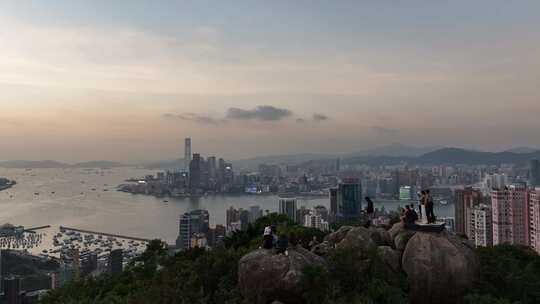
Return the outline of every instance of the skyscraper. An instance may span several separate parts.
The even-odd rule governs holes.
[[[123,249],[114,249],[116,250],[112,250],[109,256],[108,263],[108,269],[110,274],[115,275],[122,273],[123,269]]]
[[[540,161],[536,159],[534,159],[530,161],[529,183],[530,186],[534,188],[535,187],[540,186]]]
[[[193,154],[193,158],[190,163],[189,169],[190,175],[190,190],[192,194],[196,194],[200,189],[201,183],[201,174],[202,176],[201,167],[201,158],[200,154]]]
[[[332,218],[334,221],[338,211],[338,189],[336,188],[331,188],[329,192],[330,194],[330,214]]]
[[[184,153],[184,169],[185,171],[189,171],[190,164],[192,159],[191,144],[191,138],[185,138]]]
[[[358,179],[354,178],[350,178],[348,179],[344,179],[342,183],[339,184],[337,194],[337,215],[338,219],[343,220],[355,220],[359,219],[361,211],[362,206],[361,199],[361,185]]]
[[[179,235],[176,242],[177,248],[181,250],[185,250],[191,248],[192,243],[191,239],[194,234],[199,233],[208,234],[209,229],[209,214],[207,210],[196,210],[186,213],[180,216],[179,225]]]
[[[472,227],[472,238],[469,238],[474,241],[477,247],[488,247],[493,245],[493,232],[492,211],[490,206],[484,204],[480,204],[470,209],[471,214],[470,218]]]
[[[480,190],[473,189],[472,187],[467,187],[464,189],[460,189],[456,190],[454,195],[455,201],[454,208],[455,206],[455,224],[456,234],[472,236],[467,234],[468,230],[467,225],[471,222],[467,218],[467,210],[472,208],[476,205],[482,203],[482,194]]]
[[[536,187],[534,190],[530,191],[529,196],[529,211],[530,217],[529,215],[530,231],[530,245],[536,252],[540,254],[540,187]]]
[[[280,198],[279,201],[279,213],[287,215],[292,221],[296,222],[297,218],[297,202],[296,198]]]
[[[529,246],[529,222],[528,192],[525,184],[515,184],[500,190],[495,188],[492,192],[493,236],[493,245],[503,244],[524,245]]]

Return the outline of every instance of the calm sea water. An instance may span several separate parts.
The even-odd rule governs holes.
[[[249,195],[229,196],[210,196],[199,198],[166,198],[167,202],[162,198],[156,198],[151,196],[135,195],[116,191],[116,187],[127,179],[156,173],[152,171],[132,168],[98,169],[87,170],[79,169],[34,169],[30,171],[22,169],[0,169],[0,175],[17,181],[17,186],[0,192],[0,223],[7,222],[28,227],[45,225],[64,226],[145,238],[159,238],[173,244],[178,234],[178,217],[185,212],[196,209],[209,209],[212,225],[225,223],[227,209],[232,206],[236,208],[247,208],[252,205],[259,205],[263,210],[278,211],[278,196],[253,196]],[[329,206],[329,200],[325,198],[310,200],[300,200],[299,206],[312,207],[318,205]],[[436,213],[441,216],[453,216],[453,205],[437,206]],[[393,210],[399,205],[395,203],[385,203],[385,208]]]

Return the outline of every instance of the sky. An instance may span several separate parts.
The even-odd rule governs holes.
[[[122,161],[137,161],[182,158],[184,137],[193,137],[193,150],[204,155],[219,155],[233,160],[261,155],[352,152],[393,143],[423,146],[451,146],[497,151],[519,146],[540,147],[540,9],[540,1],[501,1],[497,0],[457,1],[204,1],[72,0],[16,1],[0,1],[0,159],[52,159],[71,162],[102,159]]]

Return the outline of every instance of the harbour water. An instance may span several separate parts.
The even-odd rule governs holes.
[[[211,219],[211,225],[225,224],[227,209],[232,206],[236,208],[247,208],[252,205],[259,205],[262,210],[278,211],[278,197],[274,195],[219,195],[196,198],[157,198],[152,196],[136,195],[116,191],[116,187],[127,179],[157,173],[153,171],[133,168],[95,169],[0,169],[0,176],[17,181],[14,187],[0,192],[0,224],[6,222],[27,227],[50,225],[54,227],[63,226],[150,239],[158,238],[173,244],[178,234],[178,220],[180,215],[187,211],[198,209],[208,209]],[[299,206],[313,207],[317,205],[329,206],[328,197],[298,201]],[[440,216],[453,216],[453,205],[436,205],[436,213]],[[380,203],[374,206],[378,208],[382,206],[390,210],[397,209],[398,203]]]

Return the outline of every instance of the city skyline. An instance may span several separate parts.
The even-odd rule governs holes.
[[[217,151],[227,159],[239,159],[262,155],[356,151],[397,142],[425,146],[453,146],[498,151],[520,146],[538,147],[536,130],[540,127],[537,117],[540,110],[538,85],[539,41],[537,12],[540,4],[531,0],[514,3],[490,1],[439,3],[426,2],[413,8],[408,5],[345,1],[337,5],[322,2],[222,3],[162,1],[159,6],[147,1],[58,1],[7,2],[0,4],[0,66],[3,72],[0,80],[3,96],[0,100],[0,138],[3,144],[0,159],[55,159],[67,161],[102,159],[130,161],[177,158],[183,137],[198,138],[197,151]]]

